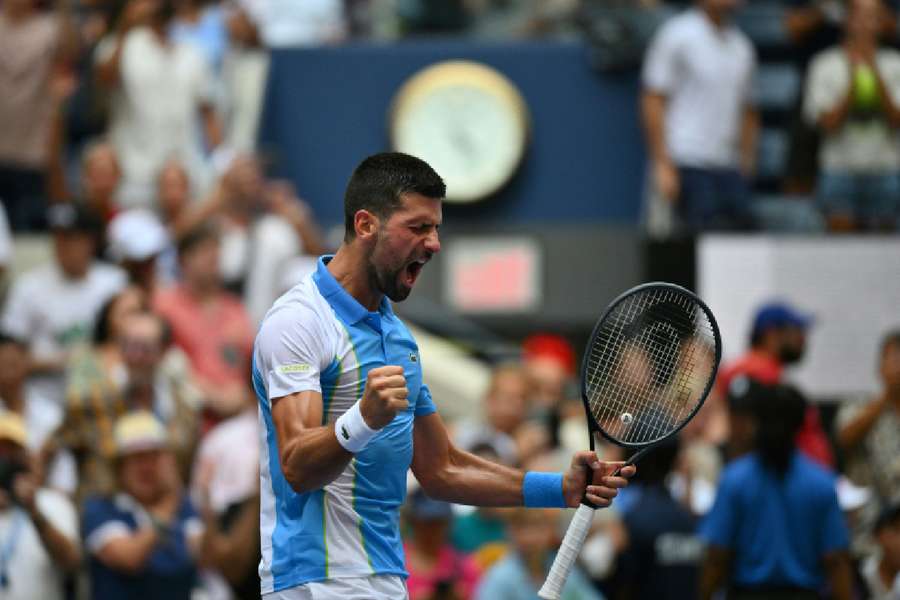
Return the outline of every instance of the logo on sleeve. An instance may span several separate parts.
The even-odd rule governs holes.
[[[349,440],[350,436],[345,426],[341,425],[341,432],[345,440]]]
[[[416,354],[414,353],[410,353],[409,357],[409,361],[413,363],[416,363],[418,360],[418,358]]]
[[[284,374],[295,373],[305,373],[310,371],[311,367],[309,364],[300,363],[296,364],[282,365],[277,368],[279,372]]]

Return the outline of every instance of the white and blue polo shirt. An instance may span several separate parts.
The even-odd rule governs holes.
[[[312,581],[386,574],[407,577],[399,529],[399,508],[405,499],[407,471],[413,455],[413,418],[436,412],[428,387],[422,383],[422,371],[417,344],[404,324],[394,314],[386,297],[376,312],[369,312],[341,287],[325,266],[331,257],[321,257],[316,271],[281,297],[267,313],[256,339],[253,361],[253,384],[259,403],[260,432],[261,528],[262,561],[259,569],[262,593],[284,590]],[[403,366],[411,405],[373,438],[363,451],[356,454],[338,478],[319,490],[301,494],[294,492],[281,471],[270,400],[303,391],[321,392],[324,401],[323,424],[333,422],[363,396],[368,370],[387,365]]]

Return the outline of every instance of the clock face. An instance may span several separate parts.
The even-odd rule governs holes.
[[[433,66],[413,77],[401,90],[395,101],[391,125],[394,146],[398,150],[421,158],[430,164],[444,179],[447,186],[447,201],[472,202],[493,194],[511,178],[520,163],[527,144],[528,130],[525,105],[515,88],[500,74],[485,66],[466,62],[454,61]]]

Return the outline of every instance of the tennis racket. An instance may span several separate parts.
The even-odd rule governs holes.
[[[632,288],[613,300],[595,326],[585,352],[581,367],[581,390],[589,428],[590,448],[594,450],[596,432],[613,443],[636,452],[624,464],[634,464],[656,444],[675,434],[697,413],[711,390],[721,356],[721,339],[714,315],[695,293],[676,285],[667,283],[649,283]],[[546,600],[558,600],[567,577],[581,549],[591,524],[594,506],[583,500],[571,522],[555,560],[538,597]]]

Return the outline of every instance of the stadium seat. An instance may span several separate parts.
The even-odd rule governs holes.
[[[759,67],[754,84],[753,97],[759,109],[764,112],[786,112],[793,109],[800,94],[801,82],[801,76],[796,67],[789,63],[780,63],[776,64],[763,64]]]
[[[761,52],[774,48],[779,48],[787,45],[789,41],[788,34],[784,24],[786,9],[781,3],[754,0],[745,3],[736,16],[736,21],[739,27],[746,33]]]

